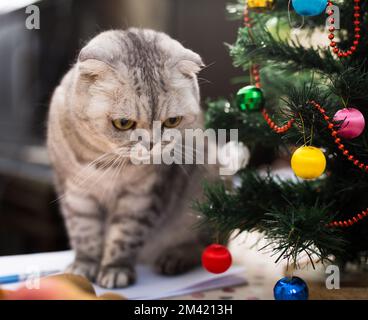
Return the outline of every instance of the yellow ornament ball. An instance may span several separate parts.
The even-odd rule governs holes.
[[[318,148],[310,146],[304,146],[297,149],[294,153],[291,160],[291,166],[295,174],[299,177],[303,179],[313,179],[317,178],[322,175],[325,170],[326,166],[326,160],[325,156],[322,151]]]
[[[247,7],[251,9],[272,9],[272,8],[274,5],[275,0],[248,0],[247,3]]]

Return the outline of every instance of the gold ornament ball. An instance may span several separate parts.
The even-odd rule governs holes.
[[[322,175],[325,170],[326,166],[326,160],[325,156],[322,151],[318,148],[310,146],[304,146],[297,149],[294,153],[291,160],[291,166],[295,174],[299,177],[303,179],[313,179],[317,178]]]
[[[274,7],[274,0],[248,0],[247,3],[247,7],[251,9],[272,9],[273,5]]]

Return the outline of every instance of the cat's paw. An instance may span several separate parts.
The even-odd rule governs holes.
[[[121,267],[102,267],[99,272],[97,276],[97,284],[102,287],[110,289],[117,288],[122,288],[134,283],[136,275],[135,274],[134,268],[127,266]]]
[[[86,278],[91,281],[95,281],[98,271],[98,263],[90,261],[76,260],[72,263],[72,264],[68,266],[64,272],[65,273],[69,273],[82,276]]]
[[[174,247],[166,249],[158,258],[155,263],[154,267],[157,272],[164,275],[175,275],[179,274],[184,273],[195,267],[200,264],[200,254],[197,249],[195,249],[191,246],[181,245],[183,246]]]

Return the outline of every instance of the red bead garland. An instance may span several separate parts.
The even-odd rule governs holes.
[[[251,67],[251,71],[254,81],[255,81],[255,85],[257,88],[261,88],[260,76],[259,67],[258,65],[254,65]]]
[[[244,27],[251,28],[251,18],[249,16],[249,12],[247,6],[245,6],[244,13],[244,20],[243,18],[244,23]]]
[[[321,105],[314,101],[310,101],[311,106],[312,105],[320,112],[327,124],[328,130],[329,128],[331,132],[331,136],[335,139],[334,141],[338,148],[346,158],[350,161],[356,166],[366,172],[368,172],[368,165],[361,162],[352,155],[350,153],[341,142],[341,139],[337,137],[337,132],[334,127],[335,125],[330,121],[330,117],[326,115],[326,111],[321,106]],[[328,224],[327,223],[327,227],[347,227],[351,226],[355,224],[364,218],[368,215],[368,208],[350,219],[346,220],[338,221],[333,221]]]
[[[330,121],[330,117],[326,115],[326,111],[321,106],[321,105],[314,101],[310,101],[310,105],[311,104],[320,112],[327,124],[328,129],[330,129],[331,133],[331,135],[334,139],[335,144],[339,147],[338,148],[344,156],[356,166],[360,169],[366,172],[368,172],[368,165],[362,162],[357,159],[352,155],[350,153],[341,142],[341,140],[337,135],[338,133],[336,129],[335,131],[335,124]]]
[[[289,120],[286,124],[280,127],[275,124],[270,117],[265,108],[262,111],[262,114],[264,118],[268,124],[271,129],[275,132],[281,134],[286,132],[291,128],[293,123],[294,123],[294,119]]]
[[[263,109],[262,114],[264,118],[270,127],[273,131],[279,134],[282,134],[286,132],[291,128],[294,121],[294,119],[289,120],[286,124],[280,127],[276,125],[266,110],[267,109]],[[255,85],[258,89],[262,87],[261,82],[259,67],[258,65],[252,65],[251,68],[251,75],[255,81]],[[247,7],[245,7],[244,14],[244,26],[248,28],[251,33],[250,28],[252,27],[251,20]]]
[[[361,220],[368,216],[368,208],[357,214],[350,219],[346,220],[338,221],[333,221],[327,224],[326,226],[331,228],[344,227],[348,227],[353,225],[357,223]]]
[[[361,37],[360,33],[361,29],[360,27],[361,21],[360,22],[361,15],[360,11],[361,9],[360,4],[360,0],[354,0],[354,19],[353,23],[355,27],[354,28],[354,34],[355,32],[353,44],[348,50],[344,51],[340,50],[337,46],[337,44],[334,40],[335,36],[334,34],[335,28],[334,26],[330,26],[329,29],[330,34],[328,36],[333,53],[335,53],[338,57],[342,58],[344,57],[348,57],[353,54],[356,50],[359,43]],[[327,13],[330,17],[335,12],[331,9],[331,10],[327,11]],[[329,22],[332,24],[334,23],[334,18],[330,18]],[[328,6],[333,6],[333,5],[332,1],[328,1]]]

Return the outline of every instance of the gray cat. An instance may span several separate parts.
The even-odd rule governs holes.
[[[208,234],[192,226],[199,220],[190,209],[192,200],[201,196],[201,181],[206,171],[196,165],[134,164],[129,159],[138,143],[130,140],[131,133],[138,129],[145,129],[152,133],[152,121],[161,121],[163,130],[202,128],[202,117],[198,84],[196,74],[203,65],[199,55],[187,49],[167,35],[150,30],[130,29],[125,31],[107,31],[96,36],[81,50],[77,62],[65,76],[53,94],[48,118],[48,151],[55,173],[55,182],[71,244],[76,254],[75,260],[66,271],[85,276],[105,288],[125,287],[135,280],[134,264],[138,261],[153,264],[158,272],[169,275],[185,272],[200,262],[200,254],[209,241]],[[140,141],[138,145],[145,145],[150,156],[155,152],[163,152],[163,147],[150,141]]]

